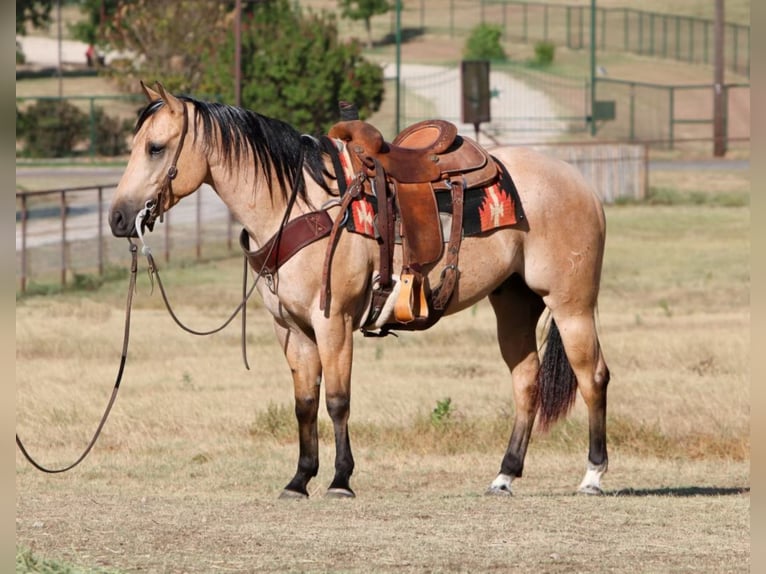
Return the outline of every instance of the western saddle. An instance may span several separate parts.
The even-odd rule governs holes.
[[[489,185],[497,181],[499,172],[494,159],[473,140],[459,135],[454,124],[441,120],[427,120],[412,125],[398,134],[392,142],[386,142],[377,128],[363,121],[352,119],[334,124],[327,137],[345,142],[355,175],[362,174],[363,185],[343,198],[344,214],[351,200],[361,192],[375,196],[378,208],[376,221],[381,254],[380,275],[373,292],[372,309],[366,325],[374,324],[395,287],[391,269],[397,224],[403,247],[403,263],[393,311],[395,321],[376,326],[383,335],[392,329],[419,330],[432,326],[444,313],[458,279],[458,256],[462,237],[463,195],[465,190]],[[435,193],[441,191],[451,193],[452,220],[444,265],[439,285],[433,289],[428,285],[427,272],[444,254],[444,239]],[[336,220],[325,260],[325,286],[321,303],[326,313],[329,295],[329,267],[339,222]]]

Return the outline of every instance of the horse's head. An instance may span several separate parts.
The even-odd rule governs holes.
[[[187,137],[188,132],[195,128],[189,117],[191,104],[170,94],[158,83],[158,92],[149,88],[141,83],[149,102],[137,122],[130,159],[112,200],[109,213],[109,221],[113,235],[120,237],[136,236],[136,216],[146,208],[143,225],[152,230],[155,219],[174,205],[183,197],[195,191],[203,183],[208,171],[207,161],[193,137]]]

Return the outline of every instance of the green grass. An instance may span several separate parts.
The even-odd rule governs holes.
[[[16,574],[119,574],[120,570],[100,568],[83,567],[75,566],[59,560],[51,560],[43,558],[34,554],[32,550],[28,548],[17,548],[16,555]]]

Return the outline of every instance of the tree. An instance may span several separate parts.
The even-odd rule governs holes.
[[[26,27],[28,23],[31,27],[39,28],[47,26],[50,22],[50,14],[53,3],[53,0],[16,0],[16,34],[23,35],[26,33]]]
[[[242,78],[241,97],[242,105],[265,115],[286,121],[298,129],[315,135],[325,133],[338,119],[338,101],[343,100],[356,103],[362,118],[379,109],[383,95],[383,68],[362,58],[360,44],[354,41],[346,43],[339,41],[337,27],[334,17],[325,13],[305,13],[285,0],[274,0],[267,3],[259,3],[250,14],[242,17]],[[207,94],[220,94],[224,100],[232,101],[234,97],[233,75],[233,33],[229,33],[217,53],[211,54],[206,64],[206,77],[201,87]]]
[[[502,33],[502,28],[498,25],[481,23],[472,30],[470,35],[466,42],[464,49],[464,56],[466,59],[491,60],[506,60],[506,55],[501,43]]]
[[[230,28],[225,5],[217,0],[121,0],[105,30],[106,41],[114,48],[130,56],[111,61],[110,72],[125,89],[137,91],[140,78],[148,82],[161,81],[166,88],[172,91],[197,92],[203,76],[204,61],[220,47],[225,38],[225,29]]]
[[[70,25],[70,30],[74,38],[91,45],[104,45],[106,41],[106,27],[111,26],[114,22],[113,18],[121,2],[120,0],[81,0],[80,5],[80,10],[85,19]]]
[[[373,44],[372,40],[371,23],[371,18],[376,15],[387,13],[392,7],[388,0],[338,0],[338,4],[341,9],[341,13],[343,17],[353,20],[363,20],[367,34],[367,44],[368,48],[372,48]]]

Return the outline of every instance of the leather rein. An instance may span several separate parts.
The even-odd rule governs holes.
[[[246,353],[246,304],[261,277],[269,274],[268,264],[273,258],[273,253],[278,253],[282,236],[285,230],[302,181],[303,148],[301,151],[291,193],[285,213],[275,236],[260,251],[264,261],[257,272],[255,281],[248,291],[247,285],[248,267],[248,257],[246,253],[244,260],[242,300],[226,321],[220,327],[207,331],[200,331],[189,328],[178,318],[171,305],[150,248],[143,239],[143,228],[147,226],[152,227],[157,217],[162,222],[165,209],[164,205],[166,194],[169,209],[173,197],[172,182],[178,174],[177,164],[188,130],[188,111],[184,104],[182,132],[170,166],[156,199],[148,200],[145,206],[137,215],[135,225],[136,232],[142,244],[142,254],[146,256],[150,281],[155,275],[164,303],[175,323],[185,331],[194,335],[205,336],[219,332],[229,325],[240,311],[242,312],[242,350],[245,367],[250,370]],[[137,258],[137,245],[129,238],[131,257],[131,268],[125,314],[125,321],[122,351],[118,372],[109,401],[91,439],[82,453],[72,464],[59,468],[49,468],[36,461],[28,452],[17,432],[16,443],[22,454],[31,465],[44,473],[53,474],[66,472],[78,466],[89,454],[101,433],[116,400],[126,365],[129,340],[132,303],[138,267]]]

